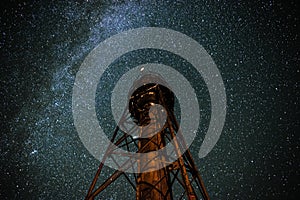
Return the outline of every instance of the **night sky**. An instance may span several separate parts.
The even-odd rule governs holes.
[[[223,78],[227,97],[227,114],[224,129],[216,146],[205,158],[199,159],[197,155],[210,119],[210,101],[208,91],[202,78],[188,62],[169,52],[152,49],[134,51],[122,56],[110,66],[99,80],[96,109],[99,122],[109,133],[115,126],[110,109],[110,95],[118,79],[131,68],[147,62],[162,63],[173,67],[185,76],[197,93],[201,116],[201,122],[196,139],[192,145],[191,150],[208,191],[212,199],[295,199],[300,194],[299,123],[300,114],[299,107],[300,98],[299,79],[300,75],[299,62],[299,16],[299,4],[294,1],[232,1],[212,3],[208,1],[99,1],[87,0],[80,1],[1,1],[1,38],[0,42],[1,54],[1,84],[0,93],[1,97],[0,174],[0,199],[83,199],[99,164],[98,160],[94,158],[82,144],[73,123],[72,110],[72,90],[76,74],[81,64],[90,51],[106,38],[126,30],[141,27],[164,27],[184,33],[201,44],[214,60]],[[135,193],[125,179],[120,179],[102,195],[103,199],[135,199]],[[107,167],[104,170],[107,175],[113,171]]]

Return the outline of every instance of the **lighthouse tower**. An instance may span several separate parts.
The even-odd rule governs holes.
[[[210,199],[196,165],[189,150],[185,150],[186,145],[183,137],[180,131],[178,122],[174,114],[174,94],[167,86],[166,82],[159,75],[153,74],[145,74],[132,85],[127,107],[130,113],[123,115],[115,131],[111,140],[114,146],[110,145],[107,150],[92,182],[86,196],[86,200],[90,200],[94,199],[104,191],[107,187],[121,176],[125,176],[135,191],[136,200],[164,200],[183,199],[194,200],[201,199],[208,200]],[[119,169],[108,177],[102,177],[102,171],[105,161],[120,152],[116,150],[115,146],[129,150],[135,150],[136,153],[142,153],[146,155],[140,158],[125,160],[124,163],[119,164]],[[174,145],[174,152],[179,157],[175,161],[171,161],[171,154],[163,149],[169,143]],[[124,170],[135,166],[138,172],[134,174],[134,180],[131,180],[128,175]],[[138,128],[133,128],[126,131],[119,129],[125,124],[133,121]],[[138,137],[132,136],[131,132],[138,132]],[[98,187],[96,183],[102,180]]]

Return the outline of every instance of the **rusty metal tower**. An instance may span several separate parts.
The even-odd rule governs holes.
[[[86,196],[86,200],[90,200],[94,199],[112,183],[117,180],[120,176],[124,176],[131,185],[135,192],[136,200],[167,200],[180,199],[197,200],[199,199],[210,200],[201,177],[189,150],[184,151],[186,145],[178,124],[174,114],[174,95],[172,91],[165,87],[166,83],[159,75],[148,74],[143,76],[133,84],[129,98],[128,107],[130,114],[124,114],[115,130],[111,141],[113,145],[109,146],[102,160]],[[122,154],[114,147],[124,148],[128,151],[139,153],[144,153],[155,152],[164,148],[169,142],[174,146],[174,151],[179,158],[170,163],[170,154],[166,151],[162,154],[147,154],[147,156],[139,159],[130,159],[118,164],[119,169],[106,178],[101,176],[101,172],[103,168],[105,161],[110,158],[114,160],[114,154]],[[133,181],[124,170],[136,165],[138,172],[134,174]],[[137,128],[127,128],[125,132],[121,127],[125,124],[132,123],[132,118]],[[158,123],[155,119],[165,114],[166,118],[163,124]],[[162,105],[163,109],[151,109],[152,105]],[[139,137],[134,137],[130,132],[138,131]],[[157,167],[163,163],[163,167]],[[176,196],[173,194],[176,189]]]

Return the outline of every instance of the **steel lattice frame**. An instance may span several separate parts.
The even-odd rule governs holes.
[[[167,120],[161,134],[165,143],[173,141],[175,151],[177,155],[181,155],[174,163],[168,163],[167,167],[163,168],[165,176],[160,179],[167,178],[168,182],[167,190],[161,196],[165,195],[163,199],[175,199],[173,192],[173,187],[177,186],[176,190],[178,191],[178,186],[182,188],[181,194],[177,194],[179,200],[185,197],[190,200],[199,199],[209,200],[209,197],[195,163],[189,150],[182,154],[182,150],[186,145],[182,134],[179,130],[179,125],[175,117],[174,112],[169,110],[168,108],[164,106],[167,110]],[[86,200],[92,200],[122,175],[124,176],[136,192],[137,199],[140,199],[137,190],[139,182],[138,179],[138,174],[134,174],[134,181],[130,179],[127,173],[124,172],[124,169],[128,169],[136,164],[137,160],[131,159],[125,161],[122,165],[118,165],[114,158],[114,154],[120,154],[114,146],[110,144],[100,164],[86,196]],[[130,115],[123,114],[119,124],[115,129],[114,133],[111,139],[112,143],[119,148],[125,148],[129,152],[143,153],[144,150],[148,143],[153,142],[156,135],[153,135],[143,147],[139,146],[140,138],[133,138],[130,133],[137,127],[132,125],[133,128],[127,128],[128,130],[124,127],[129,127],[133,123]],[[101,186],[95,187],[103,168],[105,161],[109,158],[112,160],[119,166],[119,170],[117,170],[100,185]],[[155,189],[155,185],[150,186]],[[166,156],[170,158],[170,154]],[[119,128],[122,127],[122,130]]]

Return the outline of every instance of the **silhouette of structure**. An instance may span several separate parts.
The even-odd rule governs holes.
[[[115,130],[111,141],[115,146],[111,145],[108,148],[89,189],[85,200],[92,200],[108,187],[112,183],[121,176],[124,176],[135,190],[136,200],[163,200],[184,199],[193,200],[200,199],[209,200],[208,194],[189,150],[183,151],[185,144],[182,134],[179,130],[179,125],[174,114],[174,95],[172,91],[167,88],[163,79],[158,75],[149,74],[143,76],[133,84],[131,95],[129,99],[128,107],[130,114],[124,114]],[[129,152],[144,153],[148,153],[147,156],[139,159],[133,158],[126,160],[121,164],[116,162],[120,168],[111,175],[105,179],[101,178],[102,182],[96,187],[97,183],[105,162],[109,158],[114,161],[114,154],[123,154],[114,147],[124,148]],[[157,154],[153,153],[164,148],[169,143],[173,144],[176,155],[182,155],[174,162],[170,162],[171,154],[166,152]],[[134,168],[135,166],[139,173],[135,173],[133,178],[130,178],[124,169]],[[152,105],[160,105],[165,109],[151,109]],[[167,117],[163,124],[155,119],[161,119],[163,115]],[[130,129],[130,124],[134,123],[138,125]],[[139,137],[132,136],[134,132],[138,132]],[[176,189],[176,195],[173,193]]]

